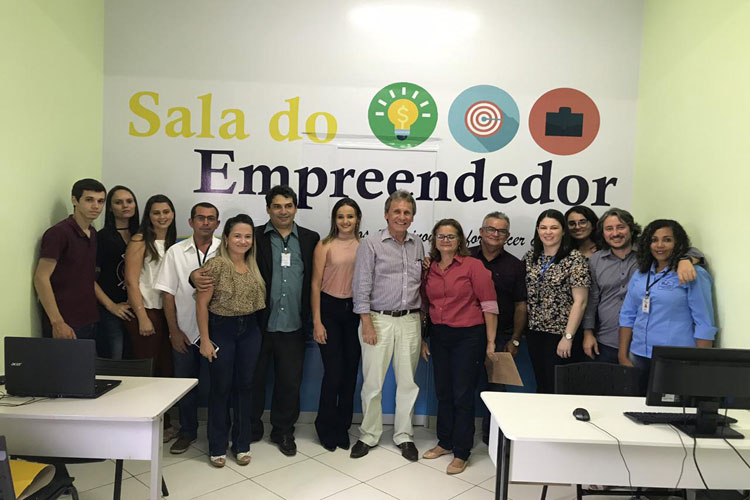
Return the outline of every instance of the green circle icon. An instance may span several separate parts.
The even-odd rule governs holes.
[[[382,142],[390,147],[405,149],[415,147],[428,139],[435,129],[437,122],[437,106],[433,97],[423,88],[415,84],[406,82],[391,83],[383,88],[373,97],[368,110],[368,121],[373,134]]]

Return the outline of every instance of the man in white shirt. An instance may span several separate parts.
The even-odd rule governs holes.
[[[173,351],[175,377],[200,378],[201,357],[198,346],[194,345],[199,336],[195,310],[194,289],[189,282],[190,273],[201,266],[207,260],[214,256],[221,242],[213,236],[220,223],[218,209],[210,203],[202,202],[193,206],[188,223],[193,230],[193,236],[170,247],[165,256],[157,277],[155,288],[162,291],[164,310],[168,325]],[[184,453],[197,438],[197,420],[198,390],[196,386],[178,402],[180,413],[180,432],[178,438],[170,448],[170,453],[176,454]]]

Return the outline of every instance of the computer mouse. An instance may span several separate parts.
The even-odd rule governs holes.
[[[577,408],[573,411],[573,415],[577,420],[582,421],[589,421],[590,419],[590,415],[588,411],[584,408]]]

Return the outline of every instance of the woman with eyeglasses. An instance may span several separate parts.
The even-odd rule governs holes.
[[[627,293],[620,311],[619,347],[618,358],[620,364],[637,368],[640,374],[641,390],[645,392],[649,374],[652,349],[656,345],[696,347],[712,347],[717,330],[712,302],[712,281],[708,271],[696,265],[697,280],[684,283],[677,274],[677,266],[690,247],[689,238],[682,226],[674,220],[656,220],[647,225],[638,241],[637,270],[630,280]]]
[[[435,388],[438,401],[437,422],[437,445],[423,454],[424,459],[433,459],[452,453],[454,457],[445,472],[457,475],[465,470],[473,444],[474,430],[474,398],[479,372],[486,354],[495,352],[498,307],[496,294],[490,271],[478,259],[470,257],[461,225],[455,219],[444,219],[437,222],[432,231],[429,269],[422,281],[423,309],[427,308],[431,324],[429,330],[430,346],[423,342],[422,355],[425,360],[430,353],[433,357]]]
[[[536,233],[532,241],[533,247],[523,258],[526,268],[528,323],[527,344],[537,382],[537,393],[553,393],[555,366],[571,362],[575,336],[584,314],[590,283],[590,278],[587,260],[579,251],[573,248],[566,220],[561,212],[552,209],[541,212],[536,223]]]
[[[593,210],[588,207],[579,205],[570,208],[565,214],[565,218],[574,246],[584,257],[588,258],[599,249],[598,236],[596,233],[598,219]]]

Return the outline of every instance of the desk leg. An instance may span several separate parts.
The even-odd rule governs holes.
[[[495,495],[495,500],[508,500],[509,475],[510,455],[511,444],[510,440],[505,437],[501,429],[498,426],[498,441],[496,462],[497,466],[496,476]]]
[[[161,468],[163,440],[163,416],[152,421],[152,430],[151,434],[152,438],[151,449],[150,486],[150,500],[159,500],[161,497],[162,472]]]

